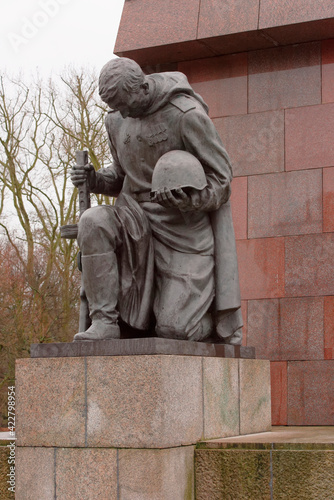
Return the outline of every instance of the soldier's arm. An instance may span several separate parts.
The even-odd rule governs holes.
[[[112,138],[112,132],[115,125],[113,114],[108,113],[105,123],[108,138],[109,146],[113,160],[113,163],[106,167],[101,169],[96,172],[95,185],[91,187],[91,192],[98,194],[102,194],[110,196],[117,196],[122,188],[125,175],[119,161],[116,149],[114,146]]]
[[[204,169],[207,178],[208,186],[199,192],[199,199],[196,204],[200,210],[209,211],[216,210],[229,199],[231,191],[230,186],[232,178],[232,169],[229,157],[215,128],[213,123],[206,113],[197,107],[190,110],[182,115],[181,126],[181,133],[183,142],[186,150],[198,158]]]

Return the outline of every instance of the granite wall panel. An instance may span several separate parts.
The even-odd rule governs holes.
[[[322,102],[325,103],[330,102],[334,102],[334,39],[330,40],[327,40],[322,43]]]
[[[215,125],[232,160],[233,170],[235,176],[241,176],[259,174],[282,171],[284,170],[284,111],[271,111],[269,112],[249,114],[214,119]]]
[[[16,365],[17,407],[17,446],[47,446],[51,441],[54,446],[67,446],[80,447],[85,446],[85,358],[52,358],[48,359],[18,359]],[[56,406],[55,401],[62,402]],[[41,393],[45,396],[41,399]]]
[[[247,344],[255,347],[257,358],[276,360],[302,360],[323,359],[324,353],[324,342],[323,297],[308,297],[306,298],[284,298],[277,300],[252,300],[248,302],[248,331]]]
[[[216,0],[202,0],[200,6],[200,10],[198,26],[198,39],[207,38],[221,35],[223,33],[226,35],[233,33],[238,33],[246,31],[252,31],[257,30],[259,13],[260,0],[249,0],[246,2],[243,0],[239,0],[220,2]]]
[[[117,488],[117,450],[111,448],[107,449],[71,448],[60,448],[56,450],[56,466],[55,483],[56,494],[55,498],[63,500],[84,499],[91,499],[94,491],[94,497],[102,499],[115,500],[119,499]],[[34,497],[39,499],[44,497]],[[52,498],[52,496],[44,498]]]
[[[285,288],[287,296],[313,296],[334,295],[334,282],[333,278],[334,270],[334,233],[324,233],[322,234],[306,235],[286,237],[285,242]]]
[[[234,54],[200,59],[189,61],[185,61],[178,63],[178,70],[186,74],[190,83],[192,84],[202,82],[206,82],[243,76],[247,76],[247,56],[246,52],[241,54]]]
[[[186,74],[194,90],[201,95],[209,107],[209,113],[211,117],[217,117],[247,113],[247,54],[235,54],[221,57],[184,62],[178,65],[180,71]]]
[[[240,434],[240,415],[239,402],[240,396],[239,389],[239,361],[236,359],[227,359],[223,362],[218,358],[208,360],[203,359],[203,406],[204,410],[203,435],[204,440],[208,436],[234,436]]]
[[[15,463],[16,471],[15,498],[18,500],[54,499],[56,497],[55,484],[55,452],[54,448],[30,447],[16,447]]]
[[[271,406],[270,387],[268,392],[268,383],[270,385],[270,363],[263,360],[253,359],[255,360],[247,360],[239,359],[239,366],[240,388],[240,435],[260,432],[264,432],[271,429]]]
[[[248,107],[250,113],[255,112],[301,106],[321,104],[321,89],[320,42],[313,43],[296,45],[251,52],[249,56],[249,98]]]
[[[290,172],[257,176],[251,176],[248,181],[249,187],[248,238],[252,238],[317,233],[322,233],[322,170],[308,170],[310,171]]]
[[[329,168],[324,168],[323,171],[323,232],[330,232],[334,231],[334,166]]]
[[[315,5],[314,0],[281,0],[277,1],[269,0],[261,0],[259,27],[261,29],[268,27],[301,23],[318,19],[324,19],[334,17],[334,6],[332,0],[323,0]]]
[[[280,359],[291,360],[302,360],[323,359],[324,337],[323,312],[323,297],[306,297],[304,298],[286,298],[280,300],[280,336],[278,342],[276,358],[280,355]]]
[[[329,296],[324,298],[324,358],[328,360],[329,359],[334,359],[334,296]]]
[[[329,360],[325,361],[291,361],[288,365],[288,425],[334,425],[334,360]]]
[[[315,168],[334,166],[334,142],[333,138],[334,122],[334,103],[315,106],[308,106],[294,109],[286,110],[285,131],[286,155],[286,170],[300,170]]]
[[[184,446],[176,448],[148,450],[144,449],[123,449],[119,450],[119,485],[118,500],[181,500],[185,499],[194,500],[194,446]]]
[[[248,185],[248,181],[247,177],[239,177],[233,179],[232,186],[231,202],[232,214],[236,239],[247,239],[247,211],[248,197],[247,193]]]
[[[237,248],[239,269],[241,292],[241,296],[243,300],[249,299],[272,298],[284,296],[284,238],[268,238],[265,239],[241,240],[237,241]]]
[[[316,20],[294,24],[285,25],[276,27],[271,27],[263,29],[262,32],[264,36],[268,36],[274,42],[276,46],[284,46],[324,40],[332,37],[334,28],[334,18],[327,18],[329,19]]]
[[[280,306],[279,299],[265,299],[261,300],[248,300],[248,321],[247,344],[255,347],[256,351],[256,357],[264,359],[275,359],[275,349],[277,346],[280,335]]]
[[[184,0],[180,2],[177,0],[170,0],[166,2],[162,0],[155,0],[154,2],[146,0],[138,1],[125,1],[116,43],[115,48],[115,53],[143,48],[158,46],[196,39],[200,0]]]
[[[262,32],[256,31],[245,31],[238,33],[234,33],[222,36],[216,36],[208,38],[198,39],[198,43],[212,51],[212,54],[217,55],[231,54],[274,47],[277,45],[274,40],[269,37],[264,36]],[[192,59],[200,58],[201,56],[193,57]]]
[[[202,434],[203,419],[201,411],[202,397],[202,371],[201,358],[194,356],[146,356],[115,356],[111,364],[109,357],[90,357],[87,361],[87,445],[93,447],[104,447],[159,448],[193,444],[201,438]],[[190,397],[188,391],[192,388]]]
[[[287,384],[288,380],[287,375],[287,361],[271,362],[271,388],[272,420],[272,425],[287,425]]]

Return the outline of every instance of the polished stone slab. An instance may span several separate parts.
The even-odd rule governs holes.
[[[72,357],[93,356],[121,356],[144,355],[172,355],[213,357],[255,359],[255,348],[251,347],[204,343],[205,342],[194,342],[179,340],[149,337],[145,338],[123,339],[115,339],[96,341],[88,341],[65,343],[31,344],[31,358],[38,358]]]

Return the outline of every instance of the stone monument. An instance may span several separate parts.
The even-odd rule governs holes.
[[[99,88],[101,97],[111,108],[106,117],[106,127],[114,163],[96,172],[82,152],[77,154],[77,165],[73,167],[72,181],[79,189],[81,205],[77,236],[81,254],[82,282],[79,332],[71,343],[32,345],[30,359],[18,360],[16,370],[17,404],[17,499],[100,498],[127,500],[194,500],[194,449],[199,440],[266,431],[271,425],[269,362],[255,359],[254,348],[241,346],[242,321],[235,241],[229,201],[232,172],[229,158],[207,113],[207,108],[201,97],[193,91],[184,75],[178,72],[145,75],[134,61],[120,58],[106,63],[100,75]],[[118,197],[115,205],[89,208],[88,191]],[[138,338],[129,338],[130,327]]]
[[[112,339],[120,338],[119,318],[129,326],[145,332],[155,323],[154,331],[158,337],[206,342],[216,334],[220,340],[228,344],[241,345],[241,326],[240,295],[234,234],[229,201],[231,190],[232,170],[229,158],[207,113],[208,109],[202,98],[195,93],[182,73],[172,72],[145,75],[137,63],[127,58],[112,59],[102,69],[99,80],[99,91],[101,98],[110,108],[106,118],[106,126],[113,162],[110,166],[96,172],[91,164],[73,166],[72,181],[79,188],[86,182],[90,192],[118,197],[115,206],[100,206],[87,209],[79,220],[78,241],[80,246],[84,289],[90,312],[91,326],[74,336],[74,341]]]

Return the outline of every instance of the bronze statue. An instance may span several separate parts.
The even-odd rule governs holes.
[[[132,327],[144,331],[149,328],[153,318],[156,336],[167,338],[200,341],[211,339],[215,335],[226,343],[240,344],[242,321],[240,309],[240,296],[234,234],[229,201],[232,172],[230,161],[214,126],[207,113],[208,109],[202,98],[195,93],[182,73],[170,72],[145,75],[137,63],[128,58],[111,59],[102,69],[99,80],[99,91],[101,98],[110,108],[105,121],[113,161],[112,165],[96,172],[90,164],[73,166],[71,181],[76,187],[87,181],[91,192],[117,197],[116,206],[98,206],[85,211],[79,222],[78,241],[82,256],[83,283],[89,306],[91,325],[88,329],[75,335],[74,341],[120,338],[119,318]]]

